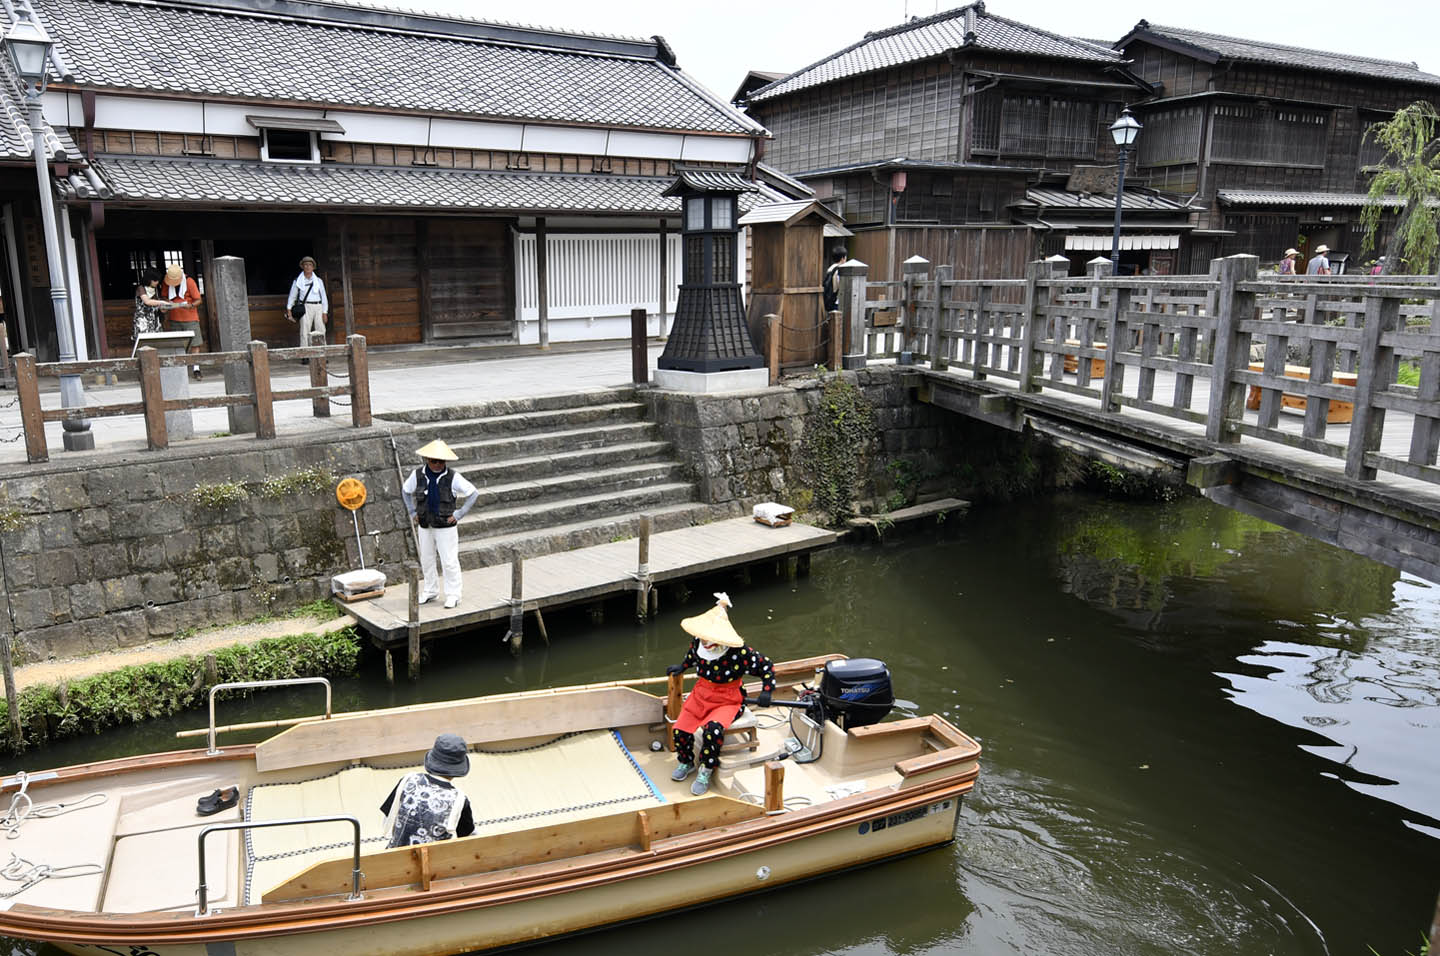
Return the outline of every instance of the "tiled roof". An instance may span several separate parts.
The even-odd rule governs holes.
[[[1360,193],[1299,192],[1220,190],[1217,195],[1220,202],[1226,205],[1348,207],[1359,207],[1365,205],[1369,194]],[[1385,196],[1382,202],[1387,206],[1399,206],[1404,204],[1404,200],[1397,196]]]
[[[1209,53],[1218,58],[1354,74],[1424,85],[1440,85],[1440,76],[1422,72],[1416,64],[1359,56],[1352,54],[1321,51],[1226,36],[1182,28],[1157,25],[1141,20],[1121,44],[1131,39],[1149,36],[1175,41]]]
[[[978,2],[865,35],[864,40],[751,93],[748,101],[754,103],[851,76],[939,56],[951,50],[962,48],[1114,64],[1123,62],[1121,55],[1107,46],[1065,37],[985,12],[985,3]],[[973,31],[973,38],[967,37],[967,31]]]
[[[759,188],[756,184],[735,172],[720,170],[698,169],[679,169],[677,173],[677,177],[664,192],[664,196],[678,196],[682,191],[717,192],[754,192]]]
[[[33,138],[29,125],[28,109],[8,57],[0,53],[0,161],[33,161]],[[78,151],[67,130],[57,131],[46,122],[44,127],[47,160],[64,160],[78,156]]]
[[[729,133],[754,133],[761,127],[659,59],[495,41],[438,33],[449,21],[432,17],[428,32],[372,27],[356,10],[353,23],[335,19],[350,11],[332,7],[328,20],[206,7],[184,0],[32,0],[73,76],[64,78],[82,86],[344,106],[371,107],[411,112]]]
[[[339,165],[287,165],[247,162],[106,157],[97,160],[94,167],[119,202],[202,204],[240,204],[257,207],[296,207],[364,209],[644,215],[679,214],[680,200],[661,196],[669,178],[511,172],[492,172]],[[784,197],[765,188],[741,197],[741,209]],[[65,187],[69,195],[82,199],[93,198],[72,179]]]
[[[1113,211],[1115,206],[1115,197],[1110,195],[1083,193],[1047,188],[1032,188],[1027,190],[1025,202],[1015,204],[1022,208],[1034,206],[1068,210],[1085,209],[1107,209]],[[1123,193],[1122,205],[1125,210],[1175,212],[1187,209],[1186,205],[1161,197],[1133,190]]]

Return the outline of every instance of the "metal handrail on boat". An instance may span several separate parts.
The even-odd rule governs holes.
[[[361,888],[363,874],[360,868],[361,834],[360,822],[356,817],[343,815],[260,821],[241,821],[210,825],[202,829],[198,837],[198,862],[199,884],[197,888],[197,907],[195,915],[201,917],[209,915],[206,876],[205,840],[211,832],[335,822],[348,822],[354,827],[354,841],[351,894],[346,898],[347,902],[362,900]]]
[[[241,682],[233,682],[218,684],[211,688],[209,696],[208,754],[215,755],[219,753],[216,742],[215,703],[216,695],[220,690],[241,689],[251,689],[312,684],[322,684],[325,688],[325,710],[324,719],[330,719],[332,715],[332,689],[328,679],[321,677],[304,677],[300,678]]]

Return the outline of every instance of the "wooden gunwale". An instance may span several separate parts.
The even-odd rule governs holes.
[[[98,914],[71,915],[64,911],[18,904],[0,917],[0,933],[52,942],[103,943],[132,941],[143,937],[150,946],[200,943],[313,933],[450,914],[509,903],[517,903],[668,872],[832,832],[884,815],[904,811],[971,791],[979,768],[902,790],[857,795],[827,807],[817,807],[655,842],[649,853],[631,849],[623,858],[578,865],[572,860],[525,868],[530,874],[520,878],[516,867],[480,879],[458,878],[458,885],[440,890],[434,887],[451,880],[437,881],[421,900],[413,890],[387,889],[358,902],[261,904],[249,912],[225,911],[199,919],[190,913],[142,914],[144,919]]]

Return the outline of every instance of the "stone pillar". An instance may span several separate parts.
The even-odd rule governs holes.
[[[215,304],[221,352],[245,352],[251,339],[251,330],[244,260],[233,255],[214,258],[214,288],[207,291]],[[224,369],[225,391],[227,395],[248,395],[253,393],[252,374],[248,363],[230,363]],[[227,410],[230,434],[254,433],[256,429],[255,411],[251,405],[230,406]]]

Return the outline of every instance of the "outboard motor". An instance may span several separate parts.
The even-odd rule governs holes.
[[[843,730],[881,722],[889,713],[894,702],[890,672],[883,662],[873,659],[859,658],[829,661],[825,665],[820,690],[826,712]]]

